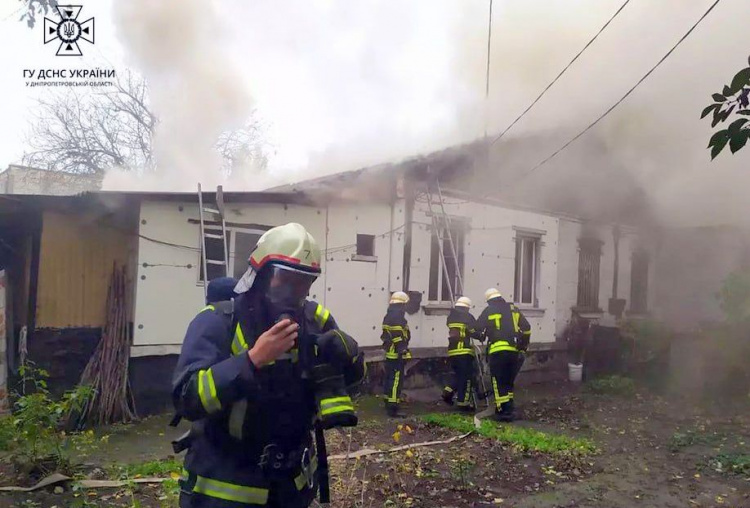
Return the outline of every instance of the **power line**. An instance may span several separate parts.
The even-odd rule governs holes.
[[[518,122],[532,109],[547,92],[563,75],[573,64],[592,44],[599,36],[621,12],[631,0],[626,0],[622,5],[594,36],[575,56],[562,70],[554,79],[524,111],[503,131],[489,144],[491,146],[498,141]]]
[[[555,157],[596,125],[618,106],[663,63],[676,49],[697,27],[710,13],[719,3],[722,0],[716,0],[698,20],[656,64],[621,98],[582,131],[566,143],[551,155],[529,170],[525,177]]]

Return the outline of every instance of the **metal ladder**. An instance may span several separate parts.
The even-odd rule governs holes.
[[[209,279],[208,276],[208,265],[217,265],[223,267],[223,276],[228,276],[228,250],[226,228],[224,213],[223,190],[222,186],[217,186],[215,203],[212,207],[204,202],[201,186],[199,182],[198,187],[199,217],[200,221],[201,249],[201,254],[204,278],[204,296],[206,296]],[[212,239],[221,240],[223,244],[223,259],[208,259],[206,245],[208,239]],[[218,225],[210,224],[206,226],[207,214],[210,222],[218,222]]]
[[[436,176],[435,181],[435,185],[439,202],[439,214],[433,210],[433,198],[429,183],[426,194],[428,207],[433,229],[436,233],[439,244],[438,250],[441,263],[446,280],[450,278],[448,267],[443,250],[445,238],[447,237],[454,264],[455,276],[458,283],[456,286],[459,295],[463,293],[464,287],[456,250],[451,233],[451,220],[445,209],[442,192],[438,178]],[[453,290],[453,286],[449,281],[448,286],[451,303],[454,304],[457,298]]]
[[[438,176],[435,176],[435,187],[437,191],[437,196],[439,200],[439,214],[433,210],[433,198],[430,186],[427,187],[427,202],[433,229],[436,233],[439,244],[438,252],[445,277],[449,278],[448,266],[443,252],[443,248],[445,237],[442,232],[446,233],[450,249],[455,265],[455,275],[458,283],[456,288],[459,293],[463,294],[464,287],[455,246],[451,233],[450,223],[451,224],[450,216],[446,212],[444,205],[444,200]],[[477,374],[481,387],[482,398],[484,399],[486,407],[490,409],[490,403],[486,380],[485,379],[486,373],[482,359],[482,351],[480,347],[474,345],[477,368]],[[449,282],[448,287],[452,305],[454,305],[457,298],[453,291],[452,285]],[[474,402],[476,408],[479,405],[478,394],[474,393]],[[442,225],[439,219],[438,214],[442,220]],[[475,391],[480,389],[478,386]]]

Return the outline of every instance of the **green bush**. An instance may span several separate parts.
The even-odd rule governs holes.
[[[10,450],[13,440],[15,434],[15,430],[13,425],[13,421],[12,417],[8,416],[2,416],[0,419],[0,451],[6,451]]]
[[[612,395],[633,395],[636,390],[635,384],[633,380],[629,378],[616,375],[611,375],[595,379],[587,383],[587,388],[594,393]]]
[[[64,394],[61,399],[55,400],[50,396],[46,380],[48,374],[45,370],[36,368],[32,363],[21,367],[22,386],[32,388],[32,392],[27,394],[14,394],[13,414],[10,419],[13,435],[10,448],[12,459],[17,466],[29,472],[48,473],[54,470],[68,470],[70,466],[70,454],[72,449],[80,449],[85,446],[89,446],[93,441],[93,432],[77,433],[67,433],[61,428],[69,414],[79,412],[92,393],[92,388],[80,386]]]

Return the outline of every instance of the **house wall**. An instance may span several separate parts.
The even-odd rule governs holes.
[[[204,305],[204,294],[203,285],[199,280],[200,272],[199,225],[188,221],[198,219],[198,203],[154,202],[144,201],[141,206],[138,271],[136,291],[135,326],[132,356],[142,356],[178,353],[188,324]],[[232,223],[274,226],[290,222],[298,222],[304,225],[325,249],[326,209],[307,206],[275,204],[227,204],[226,221]],[[312,286],[311,297],[325,304],[327,295],[323,276]],[[242,254],[242,259],[232,260],[245,264],[248,254]]]
[[[68,328],[101,327],[105,324],[106,301],[110,278],[114,263],[128,266],[135,255],[132,235],[98,221],[96,216],[65,214],[46,210],[43,215],[43,222],[40,249],[36,323],[36,328]]]
[[[470,219],[465,245],[464,280],[464,294],[472,299],[474,306],[472,313],[477,317],[484,307],[484,291],[490,287],[496,287],[511,301],[514,295],[516,236],[519,231],[533,232],[541,237],[538,283],[537,288],[538,306],[519,305],[532,326],[532,343],[554,343],[556,297],[555,284],[557,277],[558,237],[559,220],[553,216],[491,205],[468,202],[445,197],[445,210],[448,215]],[[423,304],[428,302],[431,237],[431,220],[428,214],[428,205],[420,200],[415,207],[410,290],[423,292]],[[421,347],[444,347],[446,343],[446,311],[437,310],[423,311],[409,318],[416,340]]]
[[[600,265],[599,306],[605,315],[612,295],[614,272],[614,240],[611,226],[586,224],[572,219],[560,218],[559,265],[557,283],[557,301],[555,334],[561,335],[571,316],[571,311],[577,304],[579,248],[579,238],[596,238],[602,241],[602,253]],[[631,273],[631,264],[633,253],[642,247],[653,253],[653,246],[647,244],[632,230],[622,229],[619,247],[618,298],[627,299],[626,314],[630,307]],[[648,307],[650,310],[654,300],[654,263],[653,255],[649,265]]]

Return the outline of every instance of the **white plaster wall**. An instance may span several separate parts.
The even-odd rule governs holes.
[[[144,202],[141,207],[138,272],[136,293],[134,342],[132,352],[133,356],[178,353],[187,325],[204,304],[203,286],[198,281],[200,270],[199,225],[189,223],[188,219],[198,219],[198,203]],[[226,221],[234,223],[250,223],[273,226],[295,221],[303,224],[325,249],[325,209],[298,205],[262,204],[245,205],[229,204]],[[311,294],[325,303],[324,283],[322,276],[313,286]],[[163,243],[177,244],[185,247],[170,246]],[[166,265],[143,267],[144,263],[151,265]],[[144,236],[164,243],[147,240]],[[238,261],[246,264],[246,258]],[[185,268],[189,263],[192,268]]]
[[[516,229],[523,229],[542,233],[539,274],[538,296],[539,306],[535,309],[521,307],[531,324],[533,342],[554,342],[556,300],[555,283],[557,279],[558,235],[558,219],[553,216],[446,198],[446,213],[453,216],[471,218],[465,246],[464,279],[465,295],[470,297],[474,303],[473,314],[477,317],[484,307],[483,293],[490,287],[497,287],[510,301],[513,297],[515,270],[515,241]],[[423,292],[423,304],[427,302],[429,285],[430,249],[430,220],[426,203],[418,203],[415,207],[413,233],[410,290]],[[413,345],[420,347],[441,347],[446,345],[446,315],[428,315],[423,311],[408,318],[414,331]]]
[[[326,291],[326,305],[335,317],[340,327],[355,338],[363,346],[380,346],[381,323],[388,304],[390,292],[402,289],[400,281],[403,255],[404,204],[394,206],[393,226],[391,222],[391,206],[387,204],[362,204],[353,205],[334,205],[329,208],[328,221],[328,250],[324,266],[324,276]],[[357,234],[375,235],[375,261],[360,261],[355,259]]]

